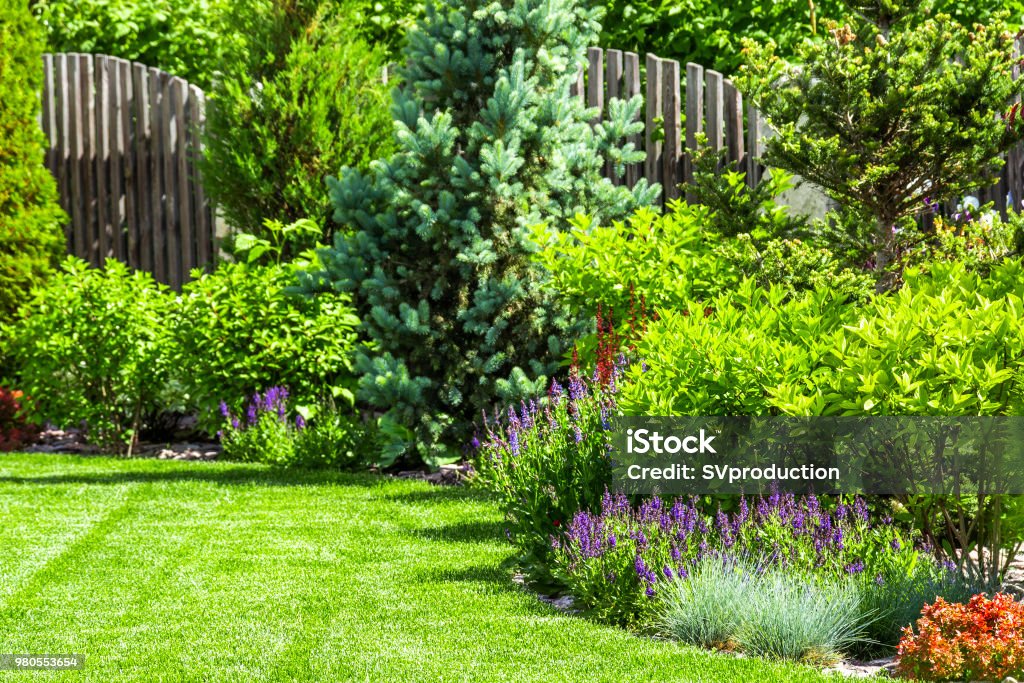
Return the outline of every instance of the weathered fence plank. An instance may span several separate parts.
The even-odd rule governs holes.
[[[599,48],[588,48],[588,60],[586,89],[587,93],[586,103],[588,108],[592,108],[598,110],[592,122],[597,124],[603,118],[604,104],[604,72],[602,66],[603,49]]]
[[[606,51],[606,83],[607,93],[606,102],[622,98],[623,84],[623,53],[619,50],[610,49]],[[605,175],[616,184],[622,184],[622,179],[616,176],[613,162],[606,162]]]
[[[664,136],[663,159],[663,194],[666,201],[678,198],[680,194],[679,182],[682,160],[682,132],[681,79],[679,62],[662,59],[663,103]],[[686,126],[689,127],[689,119]]]
[[[682,181],[687,184],[692,182],[694,169],[693,156],[692,152],[698,148],[698,136],[704,131],[704,97],[705,93],[704,78],[704,67],[689,62],[686,66],[686,136],[685,141],[687,152],[684,165],[683,177]],[[688,202],[693,200],[692,194],[687,193]]]
[[[641,93],[640,62],[638,54],[631,52],[626,52],[623,57],[624,67],[624,97],[629,100]],[[625,180],[626,185],[631,188],[637,183],[643,172],[643,166],[639,163],[627,164]],[[642,136],[634,133],[629,140],[637,151],[642,151],[643,147]]]
[[[646,102],[645,125],[645,145],[646,157],[644,171],[644,175],[651,184],[663,185],[662,152],[663,146],[661,137],[657,135],[657,124],[662,118],[662,60],[651,54],[646,55]],[[659,203],[664,201],[664,192],[661,193]]]

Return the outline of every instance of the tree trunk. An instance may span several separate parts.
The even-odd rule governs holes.
[[[880,218],[876,225],[875,240],[874,270],[877,276],[876,292],[883,293],[892,290],[898,280],[898,273],[891,271],[890,268],[895,259],[896,251],[896,239],[892,222]]]

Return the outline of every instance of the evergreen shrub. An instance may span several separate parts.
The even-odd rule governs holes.
[[[7,0],[0,7],[0,97],[0,110],[0,323],[14,315],[33,287],[43,284],[52,271],[64,249],[63,223],[66,217],[57,202],[56,183],[44,164],[44,138],[38,123],[39,96],[42,86],[42,32],[33,19],[26,0]]]
[[[603,179],[602,168],[610,158],[622,175],[625,163],[640,159],[630,145],[618,142],[638,130],[639,99],[611,102],[606,120],[592,128],[593,116],[568,90],[598,29],[595,13],[574,0],[503,0],[495,2],[445,0],[431,4],[410,35],[394,107],[398,152],[373,164],[369,173],[347,168],[330,185],[336,220],[352,234],[338,234],[333,248],[321,253],[325,268],[307,281],[309,289],[351,292],[375,351],[358,355],[361,397],[386,412],[392,445],[434,464],[457,457],[482,409],[544,392],[546,376],[579,325],[581,314],[559,302],[548,286],[545,271],[532,262],[531,226],[544,223],[554,231],[579,212],[614,221],[652,200],[656,192],[643,183],[630,190]]]

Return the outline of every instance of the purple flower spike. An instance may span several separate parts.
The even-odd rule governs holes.
[[[230,413],[229,409],[225,401],[221,400],[219,405],[220,413],[223,418],[228,418]]]
[[[296,428],[299,430],[303,430],[306,426],[306,422],[302,415],[298,414],[295,419]]]

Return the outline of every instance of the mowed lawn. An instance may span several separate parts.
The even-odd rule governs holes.
[[[0,680],[177,681],[825,681],[810,668],[725,656],[643,638],[555,611],[513,584],[502,563],[510,556],[496,505],[474,491],[366,475],[277,471],[249,465],[6,454],[0,457],[0,653],[85,653],[85,670],[62,672],[0,672]]]

